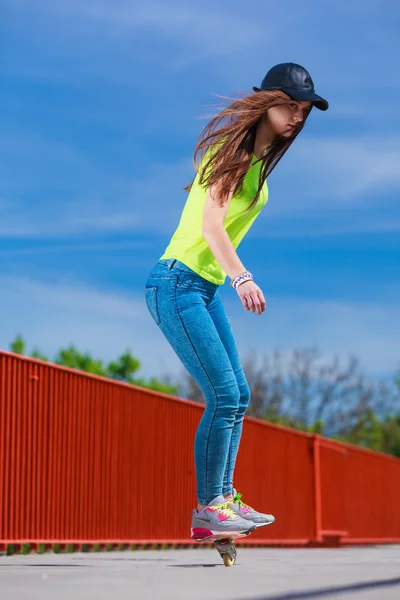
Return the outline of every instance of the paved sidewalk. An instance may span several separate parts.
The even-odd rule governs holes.
[[[210,549],[64,554],[54,554],[0,557],[0,583],[1,597],[8,600],[25,600],[29,598],[45,600],[210,600],[302,600],[318,598],[349,600],[400,600],[400,546],[378,546],[374,547],[332,549],[239,549],[237,564],[230,568],[224,567],[216,550]]]

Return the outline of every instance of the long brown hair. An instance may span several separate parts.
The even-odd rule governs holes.
[[[207,159],[201,169],[199,183],[208,188],[220,181],[220,198],[222,205],[226,202],[232,189],[235,193],[241,189],[247,172],[250,167],[253,155],[256,136],[257,125],[268,109],[276,106],[293,102],[289,96],[280,91],[260,91],[238,99],[231,103],[209,122],[200,135],[194,151],[194,163],[196,172],[200,171],[196,156],[200,153],[200,164],[209,148],[216,148]],[[265,181],[291,145],[304,126],[308,113],[290,137],[277,136],[263,157],[259,158],[262,162],[258,189],[249,208],[252,208],[257,201]],[[194,180],[184,189],[189,193]]]

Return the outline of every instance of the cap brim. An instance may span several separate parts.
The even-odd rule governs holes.
[[[317,108],[325,112],[329,107],[329,103],[324,99],[318,95],[314,92],[287,88],[280,88],[281,90],[294,99],[300,101],[309,101]],[[268,91],[267,87],[264,91],[260,88],[253,86],[253,92]]]
[[[298,101],[307,101],[311,102],[313,106],[325,112],[329,107],[329,102],[318,95],[314,92],[305,90],[300,90],[287,88],[281,89],[287,94],[294,99]]]

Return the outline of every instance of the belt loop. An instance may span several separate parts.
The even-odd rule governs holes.
[[[176,259],[174,259],[170,262],[169,267],[169,269],[172,269],[173,265],[177,262]]]

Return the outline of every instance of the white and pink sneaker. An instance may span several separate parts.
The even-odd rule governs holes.
[[[233,510],[221,494],[213,500],[201,511],[193,510],[192,518],[191,537],[198,541],[210,541],[222,537],[237,537],[247,535],[256,529],[255,524],[248,518],[243,518]]]
[[[257,511],[245,503],[241,501],[242,494],[238,493],[233,488],[233,496],[234,496],[232,500],[227,501],[229,508],[237,515],[241,518],[255,524],[257,528],[260,527],[272,524],[275,520],[275,517],[271,514],[267,514],[261,513]]]

